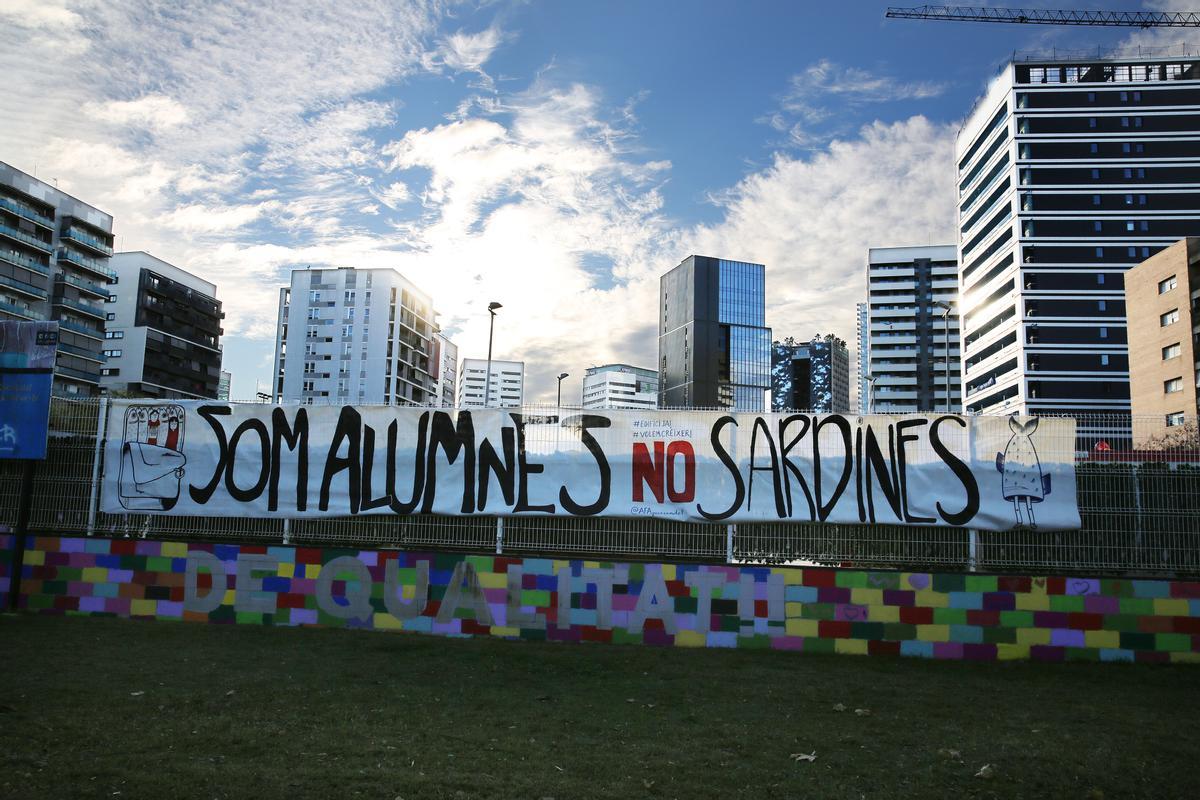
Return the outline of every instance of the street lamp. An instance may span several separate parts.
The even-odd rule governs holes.
[[[561,409],[561,384],[564,378],[570,377],[568,373],[563,372],[557,376],[557,398],[556,407]]]
[[[484,407],[490,407],[490,374],[492,355],[492,347],[494,324],[497,309],[502,308],[502,304],[498,302],[489,302],[488,309],[490,315],[489,328],[489,339],[484,391]]]
[[[944,358],[945,362],[946,400],[946,407],[947,413],[953,413],[951,387],[950,362],[949,324],[948,319],[949,315],[954,304],[935,300],[932,304],[943,309],[942,315],[944,330]]]

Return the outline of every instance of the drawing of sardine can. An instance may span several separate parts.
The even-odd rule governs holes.
[[[118,498],[123,508],[132,511],[164,511],[172,509],[178,500],[186,459],[183,453],[185,425],[185,410],[180,404],[132,404],[126,411],[123,425]]]

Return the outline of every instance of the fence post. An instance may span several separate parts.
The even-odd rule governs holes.
[[[968,529],[968,571],[975,572],[977,568],[978,534],[978,529]]]
[[[100,472],[100,465],[103,452],[103,444],[106,434],[108,397],[102,396],[99,401],[92,469],[90,494],[86,535],[90,536],[94,535],[98,501]]]
[[[14,611],[18,610],[25,551],[32,506],[33,483],[37,462],[33,460],[23,460],[18,509],[11,565],[11,575],[9,589],[9,610]]]
[[[497,555],[502,554],[503,550],[504,528],[504,518],[500,516],[496,516],[496,546],[495,551]]]
[[[730,522],[726,527],[726,563],[733,563],[734,559],[734,539],[736,532],[736,524]]]

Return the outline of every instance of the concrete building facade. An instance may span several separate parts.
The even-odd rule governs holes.
[[[958,310],[958,273],[955,245],[870,248],[868,253],[867,372],[870,376],[867,397],[875,413],[907,413],[961,410],[960,341]],[[949,381],[949,397],[947,401],[947,377]]]
[[[1064,413],[1083,418],[1098,414],[1128,414],[1130,407],[1126,309],[1121,274],[1181,238],[1200,233],[1200,58],[1135,56],[1130,58],[1015,60],[1002,70],[960,130],[957,143],[960,287],[963,315],[963,372],[967,411],[986,413]]]
[[[52,392],[73,398],[99,395],[104,354],[104,324],[108,310],[109,287],[115,276],[108,263],[113,251],[113,217],[7,164],[0,161],[0,319],[59,321],[59,338]]]
[[[772,376],[771,410],[777,412],[796,410],[832,413],[848,413],[850,409],[850,380],[849,353],[844,341],[832,335],[814,337],[810,342],[797,342],[791,338],[772,344]]]
[[[451,407],[455,406],[458,378],[458,347],[440,332],[434,335],[434,358],[432,363],[436,365],[436,372],[433,376],[437,385],[435,392],[435,406],[440,407]]]
[[[857,368],[856,378],[858,393],[857,405],[859,414],[868,414],[870,409],[871,389],[871,380],[869,362],[869,303],[858,303],[856,307],[856,326],[857,348],[856,360]]]
[[[280,289],[273,394],[277,402],[382,404],[436,406],[437,385],[434,376],[434,336],[438,331],[432,299],[394,269],[357,269],[341,267],[329,269],[298,269],[292,271],[290,286]]]
[[[720,408],[763,412],[770,385],[770,329],[765,326],[765,269],[763,265],[692,255],[661,277],[659,312],[659,407]]]
[[[1191,237],[1180,241],[1124,273],[1125,301],[1129,330],[1130,387],[1134,446],[1141,447],[1171,438],[1175,430],[1195,421],[1199,412],[1197,395],[1200,324],[1200,238]],[[1189,435],[1195,437],[1194,427]]]
[[[463,358],[460,365],[458,393],[458,408],[501,407],[521,407],[524,402],[524,362],[492,359],[489,366],[487,359]],[[485,382],[488,389],[485,394]]]
[[[109,262],[117,277],[105,324],[105,364],[101,371],[101,387],[105,392],[114,391],[136,396],[184,399],[214,399],[218,397],[221,372],[221,321],[224,316],[215,285],[146,252],[117,252]]]
[[[585,372],[582,387],[582,407],[586,409],[609,409],[630,408],[657,409],[659,383],[658,373],[653,370],[624,364],[608,364],[589,368]]]

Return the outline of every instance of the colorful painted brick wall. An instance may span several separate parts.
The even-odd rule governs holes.
[[[217,623],[338,626],[456,636],[484,635],[539,640],[630,643],[672,646],[765,648],[831,653],[903,655],[945,659],[1003,659],[1149,661],[1200,661],[1200,582],[949,574],[807,568],[622,563],[449,554],[54,537],[29,538],[20,591],[20,607],[35,612],[108,615]]]

